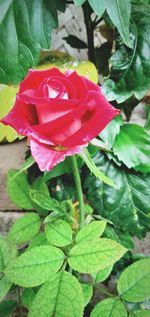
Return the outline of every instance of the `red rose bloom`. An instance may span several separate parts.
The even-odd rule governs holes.
[[[65,159],[65,156],[70,156],[80,152],[83,146],[87,146],[89,141],[93,139],[97,134],[101,132],[114,116],[118,115],[118,111],[110,105],[100,91],[100,87],[84,77],[79,75],[74,71],[66,71],[64,75],[56,68],[45,70],[30,70],[25,79],[21,82],[14,106],[8,115],[1,120],[4,124],[11,126],[20,134],[28,137],[32,155],[37,163],[41,171],[45,170],[49,171],[57,164]]]

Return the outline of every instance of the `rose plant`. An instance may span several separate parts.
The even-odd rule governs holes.
[[[45,317],[149,317],[150,279],[150,258],[142,254],[135,254],[133,236],[143,239],[150,228],[149,206],[150,168],[150,138],[149,134],[150,118],[148,105],[146,113],[147,118],[140,123],[126,122],[123,112],[129,122],[133,110],[149,88],[149,44],[148,40],[150,15],[149,1],[129,0],[125,1],[61,0],[8,1],[2,0],[0,4],[1,15],[0,20],[0,80],[2,84],[19,84],[19,89],[11,111],[1,120],[9,130],[9,124],[19,134],[27,138],[28,149],[25,155],[25,161],[19,170],[10,170],[7,179],[7,189],[10,197],[20,210],[24,210],[25,214],[12,225],[7,235],[0,238],[0,316],[14,316]],[[43,48],[49,49],[51,30],[58,25],[58,10],[64,12],[67,6],[81,6],[87,33],[85,41],[72,34],[65,38],[68,44],[77,49],[87,49],[89,59],[99,68],[101,87],[87,78],[88,65],[84,75],[70,69],[69,64],[66,72],[66,63],[62,69],[59,61],[61,70],[55,67],[54,60],[49,51],[45,51],[41,70],[31,69],[39,64],[39,54]],[[6,107],[8,91],[14,98],[14,87],[5,86],[6,94],[1,89],[1,106]],[[106,41],[99,47],[94,47],[94,31],[101,33]],[[47,63],[52,63],[53,67],[47,67]],[[11,294],[11,301],[6,295]]]

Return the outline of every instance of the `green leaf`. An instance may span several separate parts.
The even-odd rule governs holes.
[[[33,238],[35,239],[33,239],[28,247],[28,251],[29,250],[34,247],[36,246],[49,245],[48,240],[47,240],[44,232],[40,232],[36,237]]]
[[[115,140],[118,134],[120,134],[120,129],[123,124],[122,117],[121,115],[117,116],[105,127],[105,128],[99,135],[100,137],[105,143],[108,147],[110,150],[113,147]]]
[[[9,265],[5,271],[6,276],[14,283],[24,287],[34,287],[40,285],[48,280],[51,274],[57,272],[60,268],[62,265],[65,258],[65,256],[63,252],[59,249],[52,246],[38,246],[40,247],[35,247],[19,256],[13,263]]]
[[[13,1],[14,0],[4,0],[6,1],[2,0],[0,2],[0,13],[1,11],[0,20],[0,25],[2,23],[3,19],[5,16],[10,6]]]
[[[36,296],[35,300],[29,312],[29,317],[36,317],[38,316],[43,317],[52,316],[56,316],[67,317],[65,316],[74,317],[83,317],[83,296],[80,284],[75,277],[65,271],[61,271],[58,273],[50,276],[48,282],[43,285],[40,289]]]
[[[131,8],[131,1],[129,0],[124,1],[120,0],[107,0],[107,2],[104,0],[88,0],[91,6],[95,12],[98,16],[102,16],[105,10],[106,10],[111,20],[115,27],[117,27],[118,30],[125,44],[129,47],[130,47],[129,27],[130,22]]]
[[[68,245],[68,244],[72,243],[72,230],[70,226],[67,222],[64,221],[59,219],[60,220],[55,220],[51,222],[46,223],[45,228],[45,233],[46,237],[50,244],[61,247],[64,246]]]
[[[100,237],[104,231],[106,226],[106,221],[94,221],[89,224],[88,224],[84,227],[77,233],[76,240],[77,243],[80,242],[87,240],[91,240]]]
[[[31,202],[29,194],[30,188],[29,184],[27,180],[27,175],[24,173],[19,174],[16,178],[15,176],[17,172],[18,174],[18,171],[16,170],[12,170],[8,172],[7,181],[7,187],[8,193],[13,202],[20,208],[28,209],[32,209],[33,207],[32,203]]]
[[[132,26],[131,30],[130,35],[134,42],[134,46],[131,50],[122,44],[122,40],[117,36],[116,41],[116,50],[111,59],[110,58],[110,63],[113,63],[111,70],[110,79],[107,79],[104,84],[103,89],[104,94],[107,96],[108,100],[117,100],[118,103],[122,103],[133,95],[140,100],[150,88],[150,48],[150,44],[148,39],[150,35],[149,23],[150,17],[150,5],[143,5],[141,6],[132,6]]]
[[[145,175],[138,173],[131,173],[129,170],[118,167],[110,161],[102,154],[98,153],[94,158],[95,163],[99,169],[108,175],[116,184],[117,188],[110,187],[104,184],[98,179],[91,175],[90,175],[88,170],[85,178],[84,187],[86,191],[86,197],[93,207],[95,211],[103,217],[110,220],[114,223],[115,228],[122,229],[123,232],[126,231],[131,234],[140,237],[145,236],[146,232],[150,230],[150,208],[149,210],[150,202],[149,190],[150,186],[150,175]]]
[[[31,1],[27,0],[17,1],[18,0],[13,0],[12,5],[8,6],[8,10],[3,11],[3,20],[0,26],[0,35],[1,41],[0,54],[1,58],[0,63],[0,82],[5,83],[18,83],[26,74],[29,68],[38,64],[39,54],[42,48],[48,49],[50,46],[52,29],[58,27],[58,23],[57,10],[61,10],[64,11],[66,3],[66,1],[54,0],[56,1],[48,0],[35,0]],[[6,2],[6,0],[1,0],[1,7]]]
[[[68,36],[63,38],[71,47],[79,49],[85,49],[87,48],[87,44],[83,41],[74,35],[70,34]]]
[[[145,173],[150,172],[150,136],[146,130],[142,127],[138,125],[134,124],[126,124],[121,127],[119,135],[116,138],[113,148],[115,154],[118,158],[121,161],[129,168],[133,168],[137,171],[143,172]]]
[[[0,236],[0,272],[3,272],[4,270],[8,265],[8,264],[14,260],[17,254],[17,250],[15,246],[13,245],[11,241],[8,240],[4,237]]]
[[[94,282],[97,283],[98,283],[102,282],[106,280],[110,274],[113,268],[112,264],[111,266],[106,267],[106,268],[99,271],[93,274],[92,275],[93,279],[94,277]]]
[[[150,311],[148,310],[136,310],[132,312],[130,312],[129,317],[149,317],[150,315]]]
[[[82,288],[84,300],[84,306],[88,306],[87,305],[90,301],[92,297],[93,293],[93,288],[91,284],[87,283],[80,283],[80,284]]]
[[[125,307],[121,301],[116,298],[110,298],[102,301],[98,304],[96,305],[91,314],[90,317],[99,317],[97,316],[106,317],[127,317],[127,312]]]
[[[31,156],[27,158],[20,168],[16,174],[14,174],[14,177],[13,175],[12,180],[14,180],[14,178],[15,178],[21,173],[25,171],[35,163],[35,161],[33,157]]]
[[[10,289],[12,285],[12,281],[11,283],[5,276],[1,276],[3,277],[0,277],[0,303],[6,295]]]
[[[66,206],[63,201],[62,203],[51,197],[46,195],[41,191],[35,190],[30,190],[30,194],[31,200],[39,206],[46,210],[55,212],[60,214],[64,214],[64,211],[66,211]]]
[[[70,250],[68,260],[69,265],[75,270],[76,270],[82,273],[92,273],[105,268],[119,260],[127,250],[122,246],[114,241],[108,239],[100,238],[101,239],[97,239],[85,241],[78,243]]]
[[[146,258],[141,260],[134,263],[124,270],[120,277],[119,278],[117,286],[118,292],[121,297],[125,300],[127,301],[136,303],[141,302],[149,298],[150,296],[150,286],[149,288],[150,282],[150,258]]]
[[[12,316],[13,311],[15,310],[17,306],[17,302],[16,302],[12,300],[6,300],[8,301],[4,301],[0,303],[0,315],[1,317],[5,317]]]
[[[24,290],[21,297],[21,302],[22,306],[26,307],[26,308],[30,309],[31,305],[32,305],[35,298],[36,294],[35,290],[32,288],[26,288],[28,289],[24,289]]]
[[[101,171],[98,169],[97,168],[94,162],[90,156],[87,150],[85,148],[84,151],[80,152],[80,154],[79,154],[87,166],[94,175],[105,183],[108,184],[108,185],[113,187],[114,185],[113,181],[109,178]]]
[[[76,6],[80,6],[87,0],[73,0]]]
[[[20,244],[28,241],[32,239],[39,231],[41,224],[39,215],[35,213],[31,212],[26,214],[22,217],[17,220],[13,225],[10,230],[8,234],[8,239],[17,244]]]

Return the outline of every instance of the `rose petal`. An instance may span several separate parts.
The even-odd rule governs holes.
[[[89,108],[91,108],[91,114],[90,116],[90,111],[86,113],[84,118],[83,119],[82,125],[81,129],[61,144],[66,147],[67,147],[79,145],[82,145],[88,142],[98,135],[107,125],[118,113],[119,115],[119,111],[109,104],[105,97],[95,92],[90,92],[89,95],[89,101],[88,99]]]
[[[101,92],[100,86],[97,85],[91,81],[87,78],[83,76],[81,76],[89,92],[90,91],[94,91]]]
[[[37,89],[42,81],[46,78],[53,76],[58,76],[64,78],[64,74],[60,71],[59,70],[59,69],[54,67],[46,70],[40,70],[30,69],[27,75],[24,80],[20,83],[20,86],[19,93],[21,93],[28,89]]]
[[[69,135],[69,131],[70,131],[70,135],[72,135],[72,126],[73,122],[78,121],[76,122],[80,121],[81,117],[86,113],[86,109],[87,110],[85,105],[82,105],[76,108],[64,115],[54,120],[47,123],[39,124],[34,126],[34,130],[41,134],[42,135],[48,138],[53,142],[56,142],[56,138],[57,140],[57,144],[61,144],[62,140],[64,141],[65,137],[65,133],[63,137],[62,133],[62,129],[64,132],[66,128],[67,133],[67,137]]]
[[[87,87],[85,83],[85,82],[82,77],[78,75],[76,71],[70,72],[71,71],[66,71],[65,73],[65,77],[66,75],[71,83],[72,82],[76,88],[76,90],[78,94],[78,98],[81,102],[85,102],[88,96],[88,92]]]
[[[33,157],[37,163],[41,171],[49,171],[60,162],[64,161],[65,157],[67,156],[71,156],[80,152],[82,148],[83,147],[78,146],[76,147],[72,147],[72,148],[67,150],[59,151],[54,150],[48,146],[38,142],[31,138],[29,141],[30,142],[31,152]]]
[[[9,125],[14,128],[17,132],[17,133],[27,136],[30,134],[30,130],[31,126],[38,123],[36,111],[35,106],[31,105],[32,104],[27,104],[19,99],[17,97],[13,108],[12,109],[1,121],[3,124],[8,125]]]

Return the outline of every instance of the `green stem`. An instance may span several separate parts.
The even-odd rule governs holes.
[[[76,156],[75,155],[71,157],[72,163],[72,168],[75,182],[77,191],[78,199],[79,203],[80,215],[80,227],[82,228],[84,225],[84,220],[85,216],[84,205],[83,195],[81,183],[81,180],[78,167]]]

